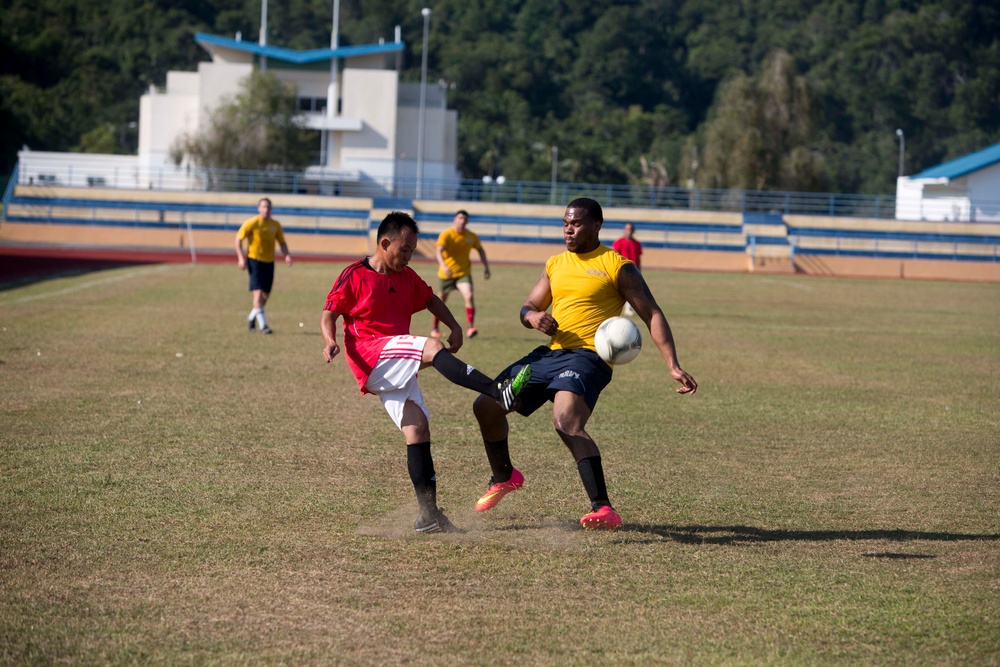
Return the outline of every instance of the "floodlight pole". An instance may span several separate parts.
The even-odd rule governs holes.
[[[424,20],[423,25],[423,41],[419,109],[417,155],[417,165],[415,198],[420,198],[422,194],[422,185],[424,150],[424,139],[426,115],[426,86],[428,51],[428,41],[429,19],[432,9],[424,7],[421,11]]]
[[[339,46],[339,18],[340,0],[334,0],[330,48],[331,48],[330,78],[328,86],[326,118],[331,119],[338,115],[339,86],[339,73],[338,60],[335,53]],[[321,153],[323,154],[322,167],[333,167],[338,157],[337,150],[337,135],[333,129],[321,131]]]
[[[267,44],[266,36],[267,32],[267,0],[262,0],[261,9],[261,21],[259,35],[259,46],[264,48]],[[265,55],[261,55],[260,62],[260,67],[261,71],[266,71],[267,67],[267,60]]]
[[[899,148],[898,171],[898,177],[903,177],[904,173],[905,138],[904,133],[902,129],[896,129],[896,134],[899,138]]]
[[[557,181],[558,159],[559,150],[557,146],[553,145],[551,148],[551,176],[550,199],[550,203],[554,204],[556,200],[556,187]]]

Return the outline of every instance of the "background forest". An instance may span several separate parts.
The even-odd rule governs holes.
[[[420,7],[431,7],[428,81],[449,88],[449,105],[459,111],[459,168],[465,177],[502,174],[509,180],[548,180],[557,146],[559,181],[869,193],[894,193],[899,145],[896,128],[905,131],[907,174],[1000,141],[1000,6],[993,0],[588,0],[341,0],[340,45],[390,40],[398,23],[406,43],[402,79],[419,82],[423,21]],[[134,153],[139,97],[150,85],[164,86],[167,70],[192,70],[209,56],[192,39],[197,31],[256,40],[260,21],[260,0],[0,0],[0,174],[10,173],[22,144],[34,149]],[[268,43],[302,50],[329,46],[332,0],[270,0],[268,7]]]

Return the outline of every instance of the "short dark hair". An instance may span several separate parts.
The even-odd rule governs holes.
[[[269,202],[268,203],[273,209],[273,205],[269,197],[262,197],[258,202],[258,207],[261,202],[265,201]]]
[[[407,213],[400,211],[392,211],[383,219],[379,226],[377,233],[377,242],[383,238],[395,239],[402,233],[403,228],[408,228],[412,230],[415,235],[419,235],[419,230],[417,225],[413,218]]]
[[[576,198],[567,205],[567,208],[579,208],[585,210],[589,219],[595,222],[604,222],[602,206],[595,200],[588,198]]]
[[[470,217],[467,211],[463,209],[459,209],[455,214],[456,216],[459,215],[465,215],[467,219],[468,218]]]

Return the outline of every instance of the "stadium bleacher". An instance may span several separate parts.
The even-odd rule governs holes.
[[[66,247],[168,249],[180,252],[230,253],[235,233],[242,221],[256,214],[257,199],[269,195],[295,255],[358,256],[371,251],[374,230],[385,213],[396,208],[412,212],[422,231],[418,254],[433,259],[435,238],[452,223],[453,212],[462,207],[470,212],[472,229],[488,244],[491,261],[542,262],[562,245],[561,219],[565,205],[332,197],[309,195],[170,191],[18,184],[7,193],[0,243],[56,245]],[[834,275],[911,276],[1000,281],[1000,224],[982,223],[903,221],[881,218],[855,218],[657,208],[610,208],[606,208],[603,239],[610,245],[626,222],[632,222],[644,247],[645,267]]]

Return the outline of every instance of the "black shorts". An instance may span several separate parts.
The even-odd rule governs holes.
[[[274,262],[264,262],[248,258],[247,261],[247,271],[249,275],[249,291],[261,290],[263,292],[270,293],[273,285],[274,273]]]
[[[583,396],[589,409],[593,412],[601,392],[612,380],[612,368],[593,351],[586,349],[551,349],[547,346],[541,346],[510,366],[498,375],[497,381],[510,377],[520,370],[525,364],[531,364],[531,377],[527,387],[522,390],[519,396],[522,405],[516,411],[525,416],[530,415],[545,403],[553,400],[557,391],[569,391]]]

